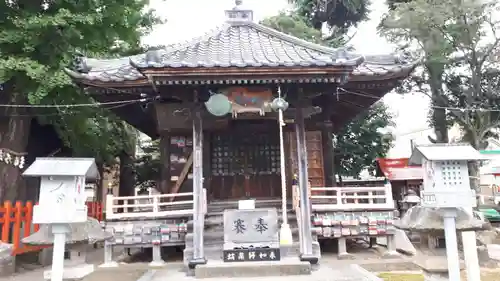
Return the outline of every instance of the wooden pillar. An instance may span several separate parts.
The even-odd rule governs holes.
[[[193,226],[193,259],[189,263],[189,267],[193,269],[200,264],[206,264],[206,260],[204,254],[204,242],[203,238],[204,226],[204,213],[203,206],[204,202],[203,193],[203,134],[201,114],[199,108],[195,108],[193,116],[193,199],[194,203]]]
[[[170,193],[170,184],[171,180],[170,167],[170,133],[165,131],[161,133],[159,145],[160,155],[160,163],[161,161],[160,170],[160,179],[159,190],[162,194],[166,194]]]
[[[295,122],[295,127],[297,143],[297,149],[298,171],[301,207],[300,210],[302,228],[302,233],[303,237],[302,242],[303,243],[302,248],[303,250],[300,257],[301,261],[307,261],[313,264],[318,263],[318,257],[313,256],[312,245],[313,241],[312,236],[310,199],[308,195],[308,178],[306,137],[304,117],[304,109],[299,107],[296,111]]]
[[[335,161],[334,140],[333,123],[331,122],[332,106],[332,100],[330,96],[325,96],[325,107],[323,115],[323,122],[321,128],[322,141],[323,159],[323,165],[325,177],[325,187],[332,187],[336,185],[335,168]]]
[[[203,168],[204,166],[203,175],[203,186],[206,190],[207,196],[207,202],[210,202],[212,195],[212,190],[210,189],[211,183],[211,161],[210,140],[210,132],[203,131],[203,138],[202,142],[204,147],[202,155],[203,155]]]

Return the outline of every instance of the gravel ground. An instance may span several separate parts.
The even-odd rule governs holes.
[[[367,277],[362,279],[351,271],[350,265],[356,264],[371,272],[388,272],[380,275],[385,281],[423,281],[423,276],[416,271],[416,267],[413,263],[414,257],[403,256],[393,259],[382,259],[383,247],[370,249],[360,246],[352,248],[353,259],[347,260],[338,260],[335,250],[325,246],[322,257],[320,269],[307,277],[303,276],[273,277],[272,280],[280,279],[288,281],[302,280],[327,281],[370,281]],[[127,259],[127,264],[123,263],[117,268],[97,268],[95,272],[83,279],[83,281],[136,281],[149,270],[148,265],[152,253],[142,252]],[[193,277],[187,277],[183,271],[182,258],[182,252],[173,248],[162,253],[163,258],[167,263],[165,267],[158,269],[152,281],[161,281],[166,279],[178,281],[191,281]],[[38,268],[31,270],[25,270],[7,278],[0,278],[0,281],[42,281],[43,272],[46,268]],[[484,269],[481,281],[500,281],[500,269]],[[91,254],[94,265],[102,263],[103,255],[102,249],[98,249]],[[252,281],[266,281],[272,279],[268,278],[253,278]],[[238,281],[245,281],[243,277]]]
[[[17,272],[13,275],[8,277],[4,277],[0,278],[0,281],[43,281],[43,272],[46,270],[50,270],[50,267],[43,267],[39,265],[35,264],[17,264]],[[97,265],[102,264],[104,259],[104,253],[102,248],[91,250],[87,255],[87,260],[91,263]],[[119,250],[114,254],[116,258],[120,255],[124,258],[123,251]],[[127,279],[123,281],[129,281]]]
[[[83,278],[83,281],[135,281],[139,279],[148,269],[146,263],[141,265],[133,265],[135,266],[122,265],[118,268],[108,269],[98,269],[93,273]]]
[[[373,279],[366,275],[366,272],[360,271],[350,266],[339,267],[333,268],[325,265],[320,267],[318,270],[313,271],[311,275],[281,276],[257,277],[239,277],[234,279],[241,281],[302,281],[306,280],[311,281],[373,281]],[[185,281],[194,281],[193,277],[186,277],[185,273],[179,270],[175,270],[172,266],[172,268],[161,269],[156,271],[151,281],[162,281],[166,280]],[[220,278],[206,278],[205,281],[220,281]]]
[[[424,277],[420,274],[408,273],[382,273],[378,275],[385,281],[424,281]],[[500,280],[500,269],[493,269],[495,270],[487,269],[481,269],[481,281],[496,281]],[[465,281],[467,280],[466,273],[465,271],[462,271],[462,280]]]

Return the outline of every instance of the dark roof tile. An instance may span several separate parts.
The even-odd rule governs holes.
[[[303,40],[250,21],[234,22],[229,22],[205,35],[183,43],[170,45],[160,50],[151,51],[138,55],[114,59],[85,59],[86,66],[89,70],[86,74],[71,70],[66,70],[74,79],[94,81],[111,82],[135,81],[146,79],[140,71],[150,68],[203,68],[254,67],[323,67],[327,66],[353,68],[352,76],[357,81],[369,80],[376,76],[383,78],[387,75],[392,76],[401,73],[406,75],[414,68],[414,63],[407,62],[393,55],[373,56],[364,56],[348,52],[344,49],[331,48],[308,42]]]
[[[181,44],[170,46],[165,50],[160,51],[159,61],[153,60],[148,60],[144,57],[132,61],[138,68],[195,67],[256,67],[265,66],[269,67],[284,66],[302,66],[307,67],[322,66],[355,67],[362,62],[363,56],[353,54],[346,52],[342,49],[334,49],[311,43],[252,22],[231,22],[202,36]]]

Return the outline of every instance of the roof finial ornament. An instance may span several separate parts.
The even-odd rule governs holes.
[[[235,5],[232,9],[228,10],[225,11],[226,17],[226,21],[231,22],[252,21],[253,21],[253,10],[242,7],[243,3],[243,0],[235,0]]]

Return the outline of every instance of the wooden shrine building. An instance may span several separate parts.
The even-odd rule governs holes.
[[[290,107],[284,111],[286,146],[287,182],[291,184],[293,175],[298,173],[298,184],[301,190],[306,190],[309,181],[312,186],[333,186],[335,177],[334,169],[333,134],[362,111],[366,110],[391,90],[414,69],[415,63],[394,55],[368,56],[314,44],[277,31],[254,22],[252,11],[237,6],[226,12],[227,20],[222,26],[200,37],[178,44],[128,57],[111,59],[79,58],[77,67],[66,70],[69,76],[99,102],[131,100],[130,104],[121,105],[111,110],[136,128],[154,138],[160,138],[162,163],[162,181],[160,189],[163,193],[194,192],[194,225],[203,223],[201,190],[206,189],[208,201],[235,200],[246,198],[280,198],[282,191],[280,180],[280,140],[278,132],[277,113],[268,107],[280,92]],[[213,95],[225,95],[231,104],[228,115],[219,116],[209,113],[205,104]],[[203,263],[203,251],[197,250],[191,264]],[[203,229],[195,229],[194,243],[202,243]],[[302,217],[310,217],[310,209],[302,208]],[[301,192],[301,202],[308,203],[307,193]],[[311,249],[304,249],[304,257],[311,253]],[[182,168],[192,166],[192,174]],[[305,224],[310,233],[311,224]],[[146,102],[133,102],[143,98]]]

